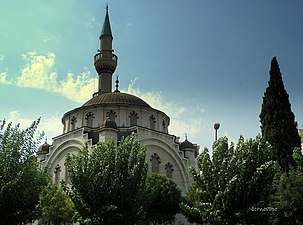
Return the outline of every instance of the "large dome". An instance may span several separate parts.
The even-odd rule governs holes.
[[[133,95],[119,92],[112,92],[108,93],[104,93],[94,97],[82,105],[84,106],[103,105],[103,106],[110,105],[132,105],[146,107],[151,108],[151,106],[143,100]]]

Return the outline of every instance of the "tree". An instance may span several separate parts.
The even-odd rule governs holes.
[[[87,145],[76,155],[68,155],[66,162],[72,186],[70,194],[76,208],[83,220],[89,221],[92,224],[126,224],[135,224],[136,221],[142,210],[143,200],[142,195],[146,178],[147,170],[147,164],[145,161],[145,148],[141,146],[139,142],[132,137],[123,138],[116,147],[114,141],[110,141],[105,143],[99,143],[94,147],[90,151]]]
[[[303,225],[303,195],[302,191],[303,183],[303,172],[299,170],[295,169],[291,169],[288,171],[282,172],[276,177],[274,186],[275,188],[275,193],[273,197],[273,203],[272,205],[274,209],[276,209],[275,215],[274,215],[272,220],[272,224],[277,225]]]
[[[259,212],[258,209],[262,209],[268,206],[269,196],[270,191],[275,172],[275,164],[272,160],[272,150],[269,144],[259,136],[255,139],[245,140],[241,136],[235,148],[233,144],[229,145],[226,137],[220,139],[214,143],[212,161],[206,148],[198,158],[198,170],[191,170],[194,181],[187,195],[187,200],[181,204],[182,211],[191,218],[200,223],[209,223],[215,225],[224,224],[228,225],[245,224],[265,224],[268,216],[266,212]]]
[[[174,215],[179,212],[179,206],[181,198],[181,190],[173,180],[163,175],[155,173],[152,173],[147,176],[145,188],[145,198],[146,202],[145,204],[146,216],[146,220],[152,224],[156,225],[159,224],[165,224],[170,223],[174,219]]]
[[[270,197],[272,197],[272,206],[276,211],[271,220],[272,225],[303,225],[303,194],[302,190],[303,184],[303,157],[301,152],[299,148],[296,148],[293,153],[293,157],[296,162],[298,166],[287,171],[280,171],[276,174],[273,187],[274,187],[274,194]]]
[[[29,222],[36,218],[35,211],[35,207],[38,202],[40,192],[47,181],[47,177],[45,173],[38,168],[38,163],[35,154],[42,137],[40,136],[36,138],[35,135],[39,120],[33,122],[29,128],[22,130],[19,125],[14,127],[10,122],[6,127],[4,122],[0,128],[0,221],[4,224],[19,224]]]
[[[295,147],[301,147],[301,143],[299,135],[297,129],[297,124],[295,121],[295,117],[291,109],[291,105],[289,101],[289,96],[285,90],[281,72],[277,61],[275,56],[271,62],[270,74],[270,78],[266,90],[264,94],[262,107],[260,115],[261,128],[262,132],[262,136],[273,146],[274,154],[280,165],[284,171],[288,170],[291,167],[295,166],[295,162],[292,157],[292,152]]]
[[[302,171],[303,173],[303,157],[302,152],[300,148],[295,148],[293,152],[293,157],[296,163],[297,167],[297,169]]]
[[[39,203],[37,207],[39,218],[43,224],[51,224],[55,225],[68,224],[73,224],[76,215],[76,211],[73,203],[70,197],[64,192],[62,187],[52,183],[51,180],[48,185],[44,187],[44,188],[40,194]]]

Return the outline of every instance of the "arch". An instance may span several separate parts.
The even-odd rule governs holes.
[[[78,140],[71,140],[71,139],[62,143],[54,149],[53,150],[50,154],[47,155],[47,160],[45,163],[46,167],[50,172],[54,170],[55,169],[54,166],[58,164],[68,153],[77,152],[84,146],[84,143]]]
[[[159,173],[159,165],[161,162],[161,160],[159,156],[155,153],[151,156],[150,162],[151,160],[152,169],[152,173]]]
[[[166,176],[169,178],[172,178],[172,173],[174,170],[173,166],[169,161],[167,164],[166,162],[165,168],[166,172]]]
[[[158,147],[164,150],[168,153],[172,155],[172,156],[177,162],[178,160],[180,161],[184,160],[187,161],[187,159],[183,157],[183,152],[179,150],[178,149],[178,145],[176,144],[172,144],[177,148],[174,148],[165,141],[156,138],[150,137],[151,138],[146,138],[139,140],[141,144],[147,147],[149,146],[153,147],[152,146]],[[155,144],[156,143],[158,144]]]
[[[149,118],[150,125],[150,129],[154,129],[153,130],[155,129],[156,118],[153,116],[155,115],[151,115]]]
[[[115,122],[115,118],[117,117],[117,113],[113,110],[111,110],[106,113],[106,118],[107,118],[111,121]]]
[[[162,129],[164,133],[166,130],[166,124],[164,120],[162,122]]]
[[[74,130],[76,128],[76,124],[77,120],[75,116],[73,116],[70,121],[71,126],[71,130]]]
[[[180,183],[183,187],[183,191],[186,192],[190,183],[190,179],[188,169],[186,166],[188,161],[187,159],[183,157],[183,153],[182,152],[178,150],[177,145],[178,144],[173,144],[177,147],[175,149],[170,145],[166,142],[156,138],[148,138],[140,140],[139,140],[142,145],[146,146],[147,150],[150,148],[155,147],[162,149],[165,153],[170,155],[172,158],[174,162],[174,172],[176,168],[179,168],[180,172],[180,180],[181,178]]]
[[[86,125],[89,127],[93,127],[93,123],[94,115],[92,112],[88,112],[90,113],[87,113],[85,117],[86,121]]]
[[[130,122],[130,126],[136,126],[137,125],[137,121],[139,117],[138,115],[139,114],[134,111],[133,111],[129,113]]]

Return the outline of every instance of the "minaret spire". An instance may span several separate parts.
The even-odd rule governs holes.
[[[100,39],[101,41],[101,37],[104,35],[107,35],[112,37],[112,35],[110,23],[108,11],[108,5],[107,3],[106,9],[106,13],[102,29],[100,37]]]
[[[112,76],[115,70],[117,65],[117,61],[118,57],[114,54],[113,53],[112,44],[113,38],[110,23],[108,9],[108,4],[106,7],[106,12],[104,21],[103,25],[99,39],[100,39],[100,47],[99,51],[94,57],[94,62],[95,68],[99,76],[98,94],[112,92]]]

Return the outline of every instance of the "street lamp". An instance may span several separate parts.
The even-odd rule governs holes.
[[[216,123],[214,124],[215,134],[215,141],[217,141],[217,132],[220,127],[220,123]]]

